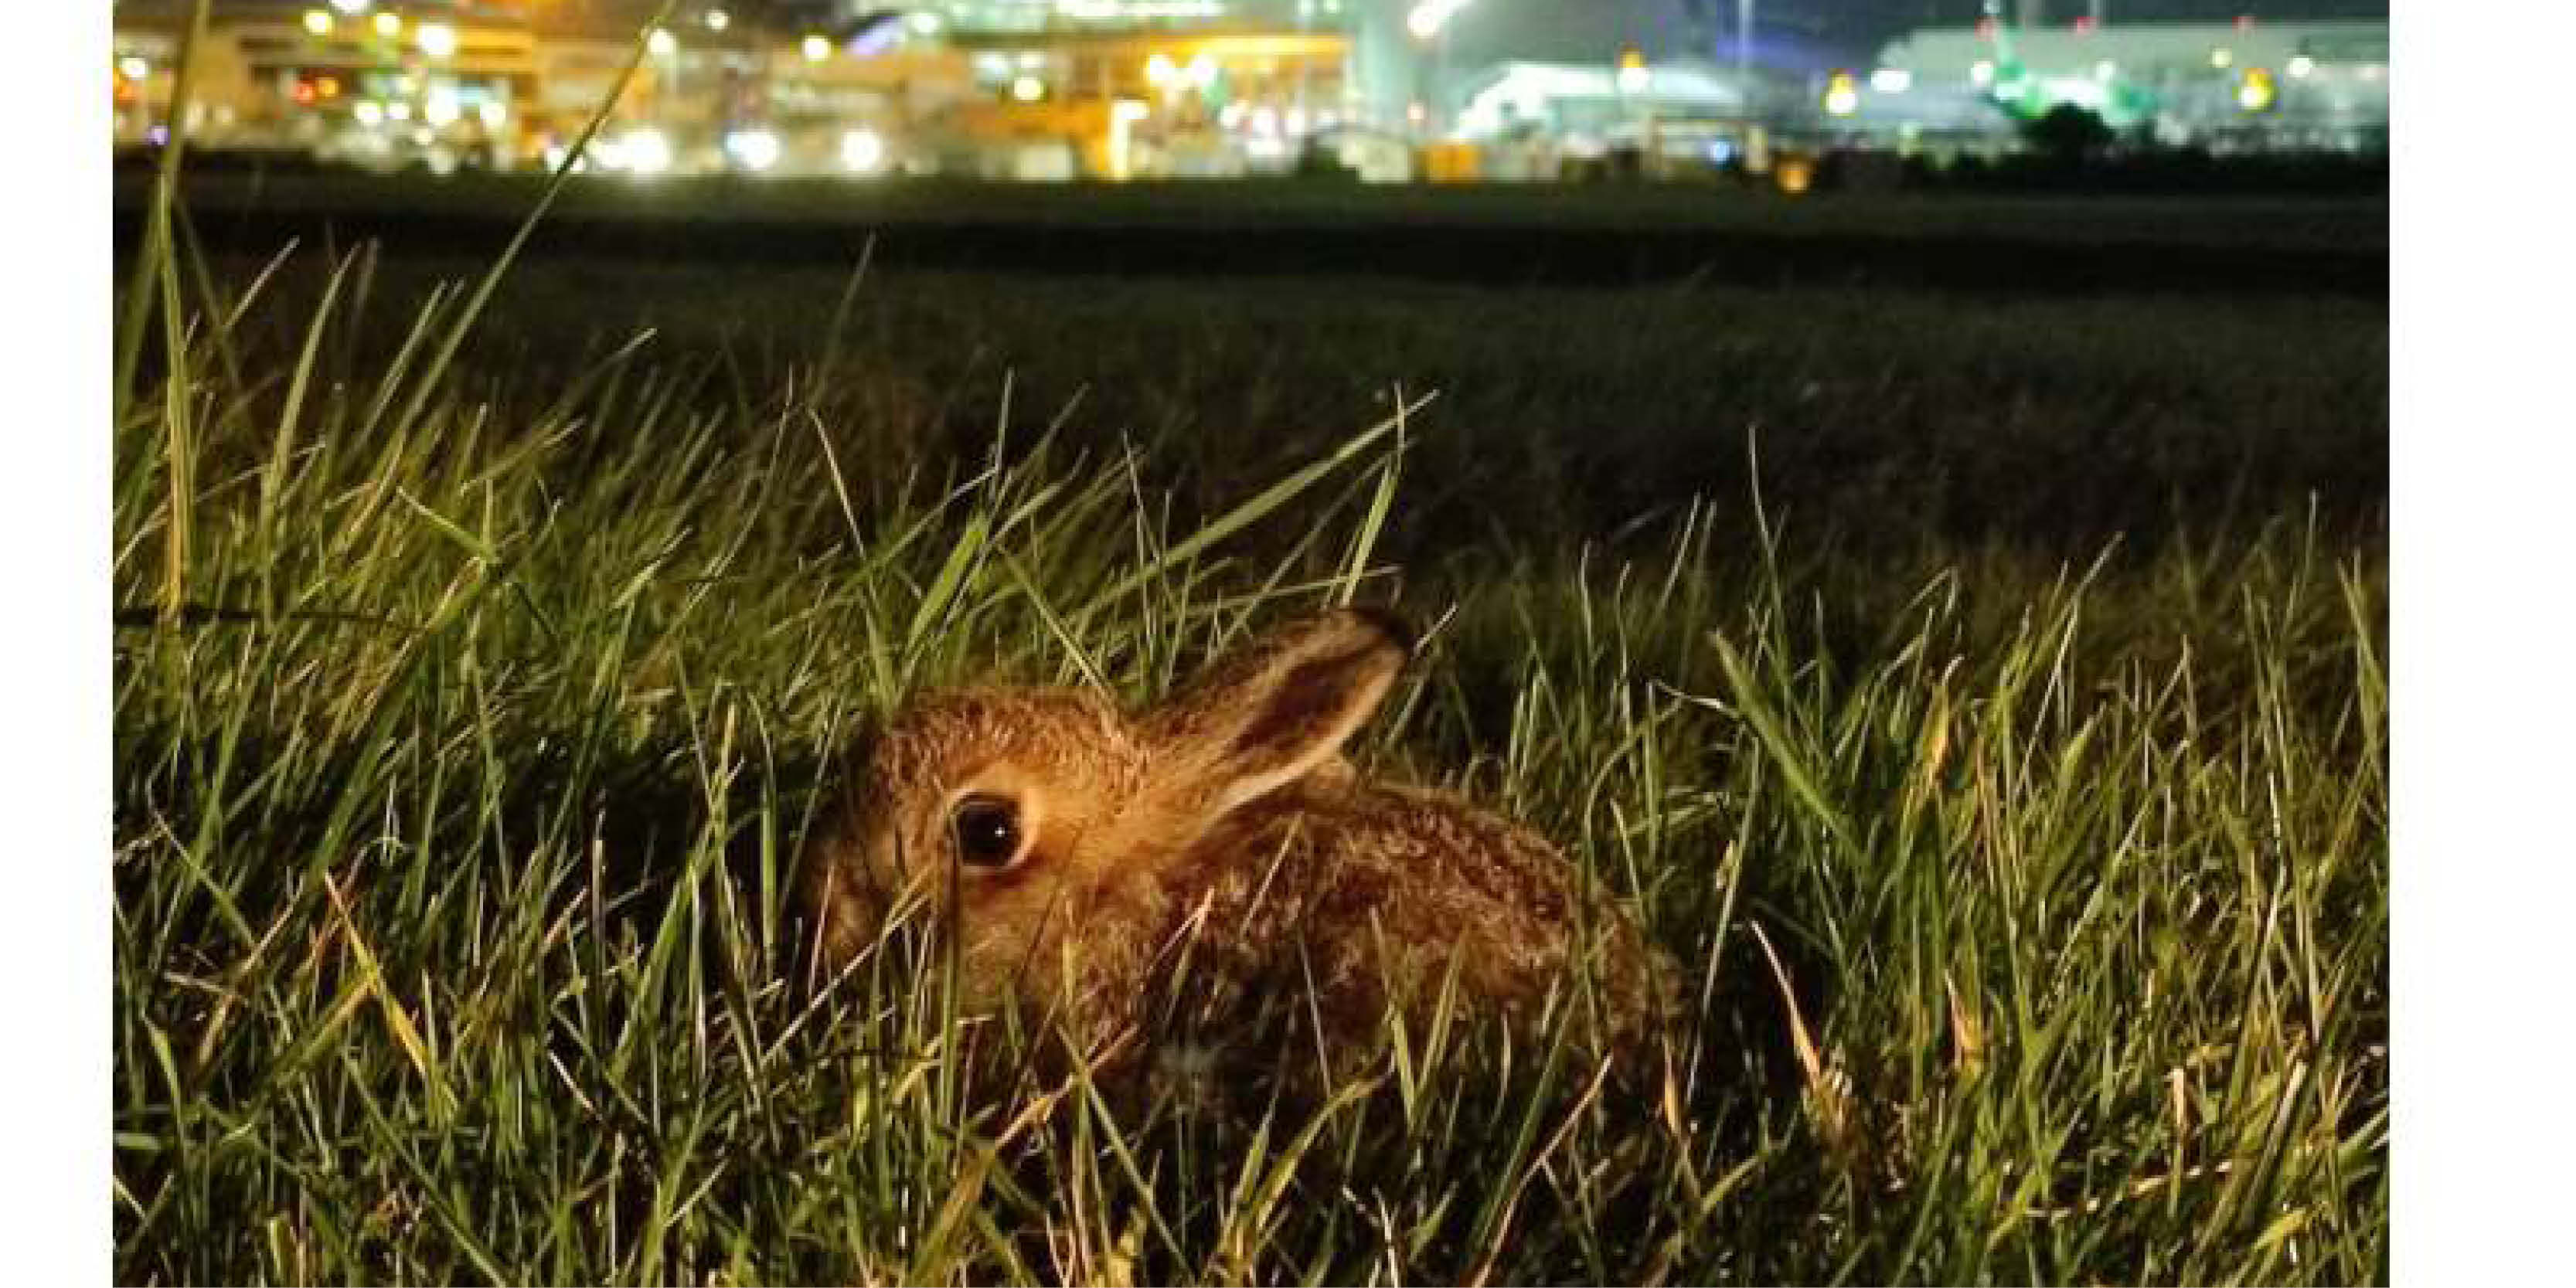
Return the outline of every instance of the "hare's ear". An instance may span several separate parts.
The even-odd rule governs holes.
[[[1412,635],[1401,619],[1381,611],[1341,610],[1279,629],[1223,656],[1181,692],[1147,714],[1139,723],[1158,761],[1168,768],[1167,784],[1199,810],[1216,815],[1301,778],[1333,757],[1382,701],[1411,652]]]

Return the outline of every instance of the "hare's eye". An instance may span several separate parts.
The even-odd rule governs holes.
[[[1008,798],[976,794],[959,801],[953,812],[953,828],[961,861],[970,867],[999,868],[1007,866],[1017,858],[1021,849],[1022,835],[1017,805]]]

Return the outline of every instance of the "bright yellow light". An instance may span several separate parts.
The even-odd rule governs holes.
[[[669,57],[677,54],[679,46],[676,37],[668,31],[660,28],[653,28],[648,35],[647,44],[649,52],[657,56]]]
[[[479,104],[476,110],[478,119],[486,129],[497,130],[506,124],[508,116],[507,105],[497,101],[487,101]]]
[[[801,42],[801,54],[808,62],[821,62],[828,59],[832,52],[832,43],[822,35],[807,35]]]
[[[728,13],[720,8],[706,12],[703,20],[706,27],[711,31],[722,32],[728,29],[731,19]]]
[[[383,12],[376,15],[372,22],[373,29],[378,36],[390,39],[400,34],[402,22],[399,16],[390,12]]]
[[[425,99],[422,111],[423,119],[431,126],[444,127],[457,121],[461,116],[461,106],[453,91],[434,90]]]
[[[453,55],[457,47],[457,32],[452,26],[441,23],[423,23],[416,28],[415,39],[422,52],[433,58],[447,58]]]
[[[1036,77],[1024,75],[1016,78],[1012,86],[1012,95],[1018,101],[1026,103],[1039,101],[1044,96],[1045,87],[1042,81]]]
[[[129,55],[120,59],[117,64],[118,70],[129,81],[141,81],[148,78],[150,71],[150,64],[144,57]]]
[[[307,10],[302,16],[302,26],[307,33],[316,37],[328,36],[332,32],[334,23],[330,14],[322,9]]]
[[[2213,50],[2210,56],[2211,67],[2219,69],[2225,69],[2233,65],[2234,57],[2232,50],[2221,47]]]
[[[2304,79],[2312,75],[2317,67],[2313,57],[2306,54],[2299,54],[2292,57],[2287,64],[2287,71],[2293,78]]]
[[[1147,81],[1152,85],[1159,88],[1174,80],[1178,73],[1178,68],[1170,57],[1162,53],[1155,53],[1148,60],[1145,71]]]
[[[1831,78],[1823,102],[1826,111],[1833,116],[1842,117],[1853,115],[1859,107],[1859,96],[1856,82],[1849,72],[1835,72]]]
[[[1192,83],[1203,88],[1212,84],[1217,74],[1217,65],[1211,56],[1204,51],[1194,55],[1189,64],[1187,70]]]
[[[362,101],[354,105],[353,115],[360,124],[371,127],[381,124],[385,117],[383,105],[373,101]]]
[[[388,118],[397,122],[408,122],[413,114],[410,104],[403,102],[396,102],[389,105],[386,110]]]
[[[2237,96],[2240,107],[2249,112],[2261,112],[2272,106],[2277,98],[2277,87],[2271,73],[2263,68],[2257,67],[2248,70],[2238,90]]]

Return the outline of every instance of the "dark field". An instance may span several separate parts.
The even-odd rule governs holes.
[[[1713,190],[1375,192],[1300,185],[1134,190],[577,187],[470,323],[463,306],[533,188],[213,175],[152,280],[187,325],[154,323],[117,425],[117,1264],[121,1279],[696,1281],[2370,1281],[2387,1277],[2386,217],[2380,202],[1763,199]],[[1398,605],[1430,628],[1423,655],[1359,753],[1365,766],[1458,786],[1531,820],[1622,894],[1693,975],[1693,1012],[1652,1095],[1585,1096],[1588,1071],[1397,1033],[1374,1090],[1248,1122],[1028,1085],[1022,1118],[958,1093],[965,1046],[899,969],[813,995],[793,981],[795,847],[854,722],[923,686],[993,675],[1150,694],[1244,629],[1343,599]]]

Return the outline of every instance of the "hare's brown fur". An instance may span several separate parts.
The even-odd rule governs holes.
[[[856,775],[806,860],[805,890],[823,966],[838,967],[869,948],[898,907],[920,905],[928,926],[954,928],[961,1002],[971,1014],[1012,1008],[1053,1017],[1080,1049],[1180,1026],[1222,1033],[1253,1008],[1291,997],[1327,1045],[1343,1049],[1373,1039],[1390,1007],[1421,1021],[1447,992],[1466,1014],[1525,1023],[1549,997],[1595,996],[1605,1008],[1590,1031],[1614,1043],[1638,1038],[1670,996],[1670,968],[1619,905],[1535,832],[1444,792],[1363,781],[1338,752],[1386,693],[1410,649],[1400,627],[1375,613],[1338,612],[1295,624],[1233,651],[1182,693],[1132,718],[1084,691],[981,689],[928,695],[897,715],[856,760]],[[1020,843],[1008,863],[969,863],[957,820],[966,800],[1007,807]]]

